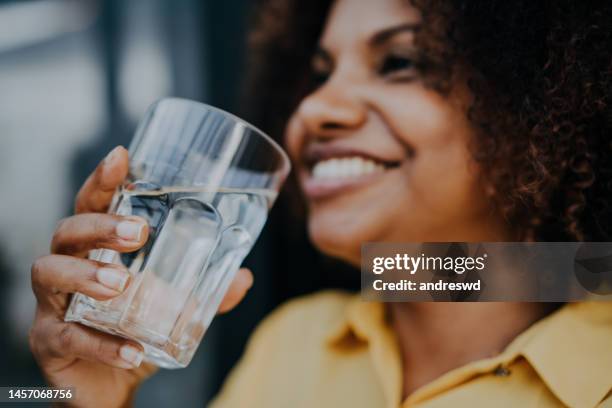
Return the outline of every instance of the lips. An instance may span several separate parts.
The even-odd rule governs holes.
[[[312,199],[320,199],[333,196],[368,184],[378,179],[389,170],[399,166],[400,161],[383,159],[367,152],[345,147],[328,145],[328,146],[313,145],[306,149],[304,156],[304,162],[307,166],[302,173],[302,186],[307,196]]]

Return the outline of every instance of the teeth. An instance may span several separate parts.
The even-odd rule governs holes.
[[[316,179],[327,179],[340,178],[359,177],[384,171],[384,166],[371,160],[360,157],[349,157],[351,158],[330,159],[318,162],[314,166],[312,170],[312,176]]]

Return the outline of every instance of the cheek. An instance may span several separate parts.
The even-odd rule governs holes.
[[[447,99],[434,91],[426,89],[421,86],[416,86],[408,90],[399,88],[387,94],[386,98],[381,98],[380,112],[396,136],[406,144],[412,146],[420,154],[429,153],[433,151],[443,153],[447,150],[457,152],[457,147],[462,147],[467,154],[467,144],[472,134],[472,129],[463,109],[458,108]]]
[[[482,200],[476,199],[480,194],[478,183],[479,172],[469,150],[469,144],[474,135],[472,127],[463,109],[458,108],[434,91],[420,88],[409,91],[397,92],[384,98],[385,104],[381,111],[395,136],[414,151],[414,155],[405,168],[407,183],[406,191],[410,198],[405,204],[424,211],[428,217],[435,216],[441,219],[449,217],[466,217],[481,210]]]

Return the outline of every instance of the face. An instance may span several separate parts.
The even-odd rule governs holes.
[[[475,134],[465,114],[471,97],[459,80],[449,95],[444,96],[424,85],[415,67],[415,29],[422,22],[418,10],[401,0],[337,0],[332,8],[312,63],[318,85],[301,103],[290,119],[286,131],[286,143],[308,203],[308,229],[314,244],[328,254],[358,265],[361,243],[368,242],[498,241],[508,233],[491,208],[490,201],[482,191],[477,164],[472,161],[468,145]]]

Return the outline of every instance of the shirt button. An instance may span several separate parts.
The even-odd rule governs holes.
[[[501,365],[498,365],[493,372],[495,376],[504,377],[506,377],[510,375],[511,373],[511,371],[507,368]]]

